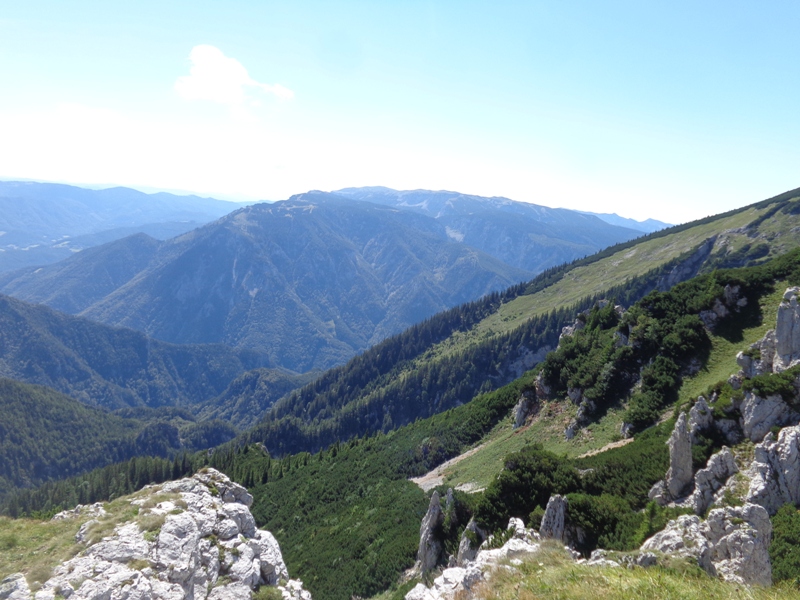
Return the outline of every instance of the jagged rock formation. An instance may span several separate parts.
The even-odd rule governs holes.
[[[781,372],[800,362],[800,307],[797,296],[800,291],[800,287],[789,287],[785,292],[777,311],[776,328],[767,332],[762,340],[752,344],[749,350],[737,354],[737,362],[742,369],[744,377],[750,378],[763,373]]]
[[[681,413],[676,423],[668,442],[670,455],[670,467],[663,482],[659,482],[651,489],[649,497],[663,505],[682,497],[693,480],[692,455],[692,438],[687,425],[687,418],[685,413]]]
[[[427,512],[422,521],[420,528],[420,540],[415,570],[424,575],[434,569],[437,565],[440,559],[442,551],[442,545],[436,535],[437,529],[443,524],[444,516],[441,507],[440,498],[438,492],[434,491],[431,498]]]
[[[484,541],[486,536],[482,529],[477,526],[474,519],[470,519],[460,539],[456,560],[456,566],[461,567],[465,567],[469,562],[474,561],[477,556],[480,544]]]
[[[750,585],[772,585],[771,566],[768,552],[772,529],[768,513],[763,507],[753,504],[746,504],[741,507],[729,507],[712,510],[704,522],[697,516],[684,515],[670,522],[664,530],[658,533],[644,543],[641,550],[658,552],[695,558],[700,566],[712,576],[719,576],[725,580]]]
[[[700,515],[704,514],[717,498],[715,494],[721,490],[732,475],[739,472],[733,454],[729,448],[725,447],[710,457],[705,468],[698,470],[694,477],[694,492],[685,500],[679,504],[691,507],[695,514]]]
[[[528,418],[538,412],[539,404],[538,399],[534,390],[524,390],[521,395],[518,402],[514,409],[514,423],[513,428],[516,429],[524,425]]]
[[[564,541],[565,522],[565,518],[568,501],[560,495],[556,494],[551,496],[546,507],[542,520],[539,533],[542,538],[554,539]]]
[[[800,425],[781,429],[777,441],[770,432],[761,444],[756,445],[753,463],[745,473],[750,481],[746,498],[748,502],[761,505],[773,516],[782,505],[790,502],[796,505],[800,504]]]
[[[751,392],[747,392],[739,407],[742,416],[741,421],[742,430],[745,437],[755,442],[761,442],[773,426],[781,426],[798,421],[798,415],[784,400],[780,394],[773,394],[763,398]]]
[[[439,577],[435,578],[430,589],[420,582],[405,596],[405,600],[453,600],[457,597],[469,599],[477,584],[490,578],[491,570],[508,561],[518,560],[522,557],[534,554],[540,550],[539,536],[535,531],[526,529],[520,519],[512,518],[507,528],[514,531],[513,535],[501,548],[487,549],[488,539],[472,559],[459,561],[458,566],[445,569]]]
[[[35,595],[35,600],[54,600],[60,597],[75,600],[184,600],[229,600],[250,598],[253,590],[262,585],[278,586],[285,599],[311,600],[299,581],[286,584],[288,573],[277,542],[270,532],[258,530],[249,509],[253,499],[245,489],[214,469],[206,469],[192,477],[152,487],[152,493],[131,501],[140,510],[135,520],[116,526],[111,534],[93,544],[89,542],[92,527],[82,527],[77,538],[89,547],[57,568]],[[17,584],[16,600],[30,600]]]

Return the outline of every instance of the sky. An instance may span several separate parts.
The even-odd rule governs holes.
[[[800,3],[719,1],[489,2],[374,1],[370,2],[170,1],[0,1],[0,177],[102,186],[113,185],[191,192],[220,198],[281,200],[309,190],[378,185],[401,189],[444,189],[560,207],[678,223],[739,207],[800,186],[800,35]]]

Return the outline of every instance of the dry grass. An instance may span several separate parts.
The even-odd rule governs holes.
[[[562,548],[548,547],[528,561],[517,567],[515,571],[497,570],[476,596],[488,600],[577,600],[581,599],[602,600],[714,600],[733,599],[780,600],[800,597],[800,591],[787,586],[778,586],[770,588],[754,588],[728,583],[708,576],[698,568],[684,563],[677,563],[670,568],[611,568],[577,565],[568,558]]]

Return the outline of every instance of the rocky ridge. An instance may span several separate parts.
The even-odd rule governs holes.
[[[238,600],[251,598],[254,590],[262,586],[275,586],[285,600],[310,600],[311,596],[302,586],[302,582],[290,580],[278,543],[270,532],[258,529],[249,508],[254,498],[245,489],[214,469],[206,468],[192,477],[145,488],[144,492],[133,496],[129,502],[137,517],[115,526],[108,536],[103,528],[104,509],[101,504],[56,514],[55,520],[89,515],[95,517],[82,525],[75,541],[86,548],[73,558],[56,567],[51,577],[33,595],[21,573],[7,578],[0,585],[0,597],[11,600],[53,600],[60,598],[75,600]]]
[[[800,416],[779,393],[762,399],[753,391],[745,391],[724,416],[716,415],[701,395],[688,412],[680,414],[669,440],[670,466],[664,480],[654,485],[649,496],[660,504],[688,508],[694,513],[670,521],[664,529],[647,540],[637,552],[623,556],[597,549],[589,558],[576,561],[590,566],[651,566],[659,563],[663,555],[690,558],[712,576],[739,584],[768,586],[773,582],[769,553],[772,531],[770,519],[785,503],[800,504]],[[539,531],[526,529],[519,519],[509,521],[510,539],[499,548],[491,549],[492,537],[473,550],[470,538],[477,538],[477,526],[472,521],[461,540],[457,558],[427,587],[420,583],[406,595],[406,600],[448,600],[474,597],[480,583],[491,580],[493,569],[513,569],[516,561],[536,555],[546,537],[561,543],[569,540],[567,500],[555,495],[549,501]],[[742,369],[729,380],[734,389],[741,389],[745,380],[766,373],[780,373],[800,363],[800,288],[788,288],[778,310],[777,326],[746,352],[738,353],[737,362]],[[733,446],[745,438],[755,443],[752,461],[742,470],[732,450],[725,445],[708,459],[706,466],[694,472],[691,448],[713,429]],[[702,319],[710,327],[727,314],[728,307],[743,305],[736,288],[725,288],[726,298]],[[514,411],[515,428],[521,426],[537,408],[537,397],[522,396]],[[580,326],[580,318],[573,327],[566,328],[562,335],[572,335]],[[742,501],[740,506],[729,506],[730,494]],[[545,384],[538,378],[536,395],[548,393],[537,388]],[[770,430],[777,426],[783,426],[777,437]],[[579,554],[566,547],[576,560]],[[800,381],[795,381],[795,390],[800,390]]]

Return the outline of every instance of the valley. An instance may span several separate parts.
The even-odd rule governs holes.
[[[504,598],[515,585],[532,591],[600,548],[619,564],[689,510],[683,505],[659,504],[647,495],[676,460],[666,444],[702,394],[719,422],[738,418],[740,397],[724,387],[742,351],[764,338],[787,288],[800,283],[800,192],[793,191],[736,211],[620,242],[593,255],[544,268],[536,277],[453,240],[443,222],[425,214],[433,204],[405,213],[394,196],[378,205],[311,194],[278,204],[250,206],[200,229],[163,243],[139,236],[80,252],[63,263],[3,276],[3,290],[62,308],[78,317],[3,296],[2,374],[26,384],[3,379],[5,412],[21,425],[30,406],[50,407],[0,450],[7,465],[31,465],[2,472],[8,492],[0,498],[0,511],[17,518],[41,519],[79,503],[107,502],[138,491],[144,482],[162,484],[211,467],[249,490],[253,522],[274,534],[289,571],[316,598],[439,598],[435,578],[454,575],[469,523],[496,540],[476,553],[523,545],[546,569],[532,572],[524,565],[485,592]],[[290,320],[291,343],[270,327],[276,316],[252,311],[260,290],[275,286],[261,271],[277,273],[281,264],[294,274],[294,313],[319,314],[302,326]],[[537,542],[551,496],[568,498],[562,537],[578,554],[570,557]],[[442,520],[432,532],[439,549],[430,572],[419,566],[420,524],[431,512],[433,492],[442,497]],[[731,442],[706,429],[689,450],[695,471],[731,443],[738,457],[759,440]],[[683,565],[692,576],[681,593],[725,593],[708,585],[691,557]],[[197,315],[194,326],[210,335],[202,319],[217,323],[217,337],[179,336],[186,312]],[[719,496],[714,505],[741,529],[740,499]],[[62,559],[54,553],[52,561],[27,574],[29,585],[49,588],[49,569]],[[320,281],[352,282],[353,288],[311,293],[316,260]],[[275,218],[298,229],[283,240],[261,226]],[[336,232],[336,243],[321,238],[345,222],[358,224],[361,239]],[[790,565],[775,559],[776,598],[782,595]],[[5,546],[31,548],[22,520]],[[247,311],[218,294],[229,287],[252,301]],[[193,255],[219,258],[224,267],[189,267]],[[102,314],[113,325],[134,325],[127,309],[143,309],[133,330],[90,321]],[[368,263],[373,289],[368,295],[354,274]],[[582,582],[606,571],[590,564],[577,567]],[[436,258],[441,279],[413,266]],[[319,345],[290,359],[292,344],[305,347],[305,335]],[[421,296],[430,300],[428,313],[408,313]],[[395,284],[390,296],[409,302],[403,310],[380,298]],[[42,420],[58,419],[65,429],[36,430]],[[776,541],[788,533],[792,520],[774,526]],[[755,386],[786,386],[777,379],[753,379]],[[334,321],[327,338],[318,337],[327,314]],[[64,439],[38,455],[37,441]],[[788,417],[773,429],[789,433],[796,424]],[[674,573],[667,557],[652,572]],[[506,530],[509,519],[520,519],[527,529]],[[417,277],[401,285],[396,274],[411,271]],[[25,569],[24,563],[0,560],[5,569]],[[645,589],[636,570],[627,585]],[[371,318],[355,313],[372,302]],[[278,247],[266,263],[251,262]],[[412,235],[421,242],[412,247],[401,240]],[[76,455],[105,458],[80,462]],[[240,330],[224,329],[239,319]]]

